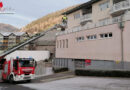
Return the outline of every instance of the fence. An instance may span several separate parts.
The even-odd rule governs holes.
[[[36,76],[41,76],[46,74],[46,67],[44,62],[41,61],[37,63],[37,68],[36,66],[35,72]]]

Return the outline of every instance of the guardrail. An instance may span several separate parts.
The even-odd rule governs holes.
[[[113,24],[120,22],[121,22],[121,16],[117,16],[119,17],[114,17],[114,18],[103,21],[96,23],[91,24],[87,25],[89,24],[83,26],[79,26],[71,29],[66,29],[65,31],[57,33],[56,36],[68,34],[81,31],[90,29],[94,28],[108,25]]]
[[[125,10],[129,8],[130,8],[130,2],[128,1],[124,1],[120,2],[116,4],[115,3],[111,9],[110,10],[111,15],[112,14],[119,11]]]
[[[88,21],[92,20],[92,13],[84,15],[80,18],[80,22]]]

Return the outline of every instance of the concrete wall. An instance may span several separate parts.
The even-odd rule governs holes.
[[[35,50],[46,50],[51,52],[49,53],[55,53],[55,46],[43,46],[45,45],[41,46],[37,45],[35,48]]]
[[[56,48],[56,58],[67,58],[82,59],[86,59],[103,60],[121,60],[121,46],[120,33],[121,33],[117,23],[112,25],[104,26],[103,27],[95,28],[90,30],[86,30],[78,32],[65,35],[59,36],[58,35],[57,40],[61,40],[68,39],[69,43],[68,48]],[[113,37],[111,38],[106,38],[102,39],[100,38],[100,34],[104,33],[108,33],[111,32],[113,33]],[[97,35],[97,39],[95,40],[89,40],[85,37],[88,35],[95,35],[95,34]],[[78,36],[84,36],[85,38],[85,40],[83,41],[77,42],[76,37],[80,37]],[[128,28],[125,32],[129,30]],[[128,21],[127,23],[129,23]]]
[[[123,32],[124,44],[124,57],[125,61],[130,61],[130,21],[129,21],[125,23],[125,27]]]
[[[80,18],[76,19],[74,19],[74,14],[79,13],[81,18],[82,14],[81,10],[80,10],[75,12],[71,14],[70,14],[67,16],[68,18],[67,26],[68,28],[69,29],[80,25]]]
[[[7,60],[10,60],[11,58],[16,59],[17,57],[22,58],[28,58],[32,57],[34,60],[39,61],[43,61],[50,58],[50,52],[48,51],[32,51],[18,50],[20,51],[16,51],[10,54],[5,57]]]
[[[110,9],[112,8],[113,4],[113,0],[102,0],[98,2],[93,4],[92,7],[92,23],[96,23],[100,21],[101,20],[108,18],[112,18],[112,16],[110,14]],[[79,11],[76,11],[68,15],[67,14],[68,19],[68,23],[67,26],[68,24],[68,29],[70,29],[77,26],[80,26],[80,18],[78,19],[74,19],[74,14],[79,13],[80,13],[80,17],[84,16],[82,14],[82,10],[77,10]],[[100,6],[99,5],[105,2],[107,1],[111,2],[108,4],[110,4],[108,9],[107,7],[107,9],[102,11],[100,10]]]
[[[112,8],[113,2],[113,0],[101,0],[101,1],[93,4],[92,7],[92,18],[94,23],[99,22],[97,21],[102,20],[106,18],[111,18],[110,11],[111,6]],[[101,11],[100,8],[100,6],[99,5],[107,1],[111,2],[110,3],[110,8],[106,9],[106,10]]]

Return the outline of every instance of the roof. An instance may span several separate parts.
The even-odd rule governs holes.
[[[89,1],[80,5],[79,5],[76,7],[70,10],[63,13],[63,15],[67,15],[79,10],[85,7],[85,8],[89,8],[92,7],[92,4],[95,3],[99,1],[102,1],[100,0],[92,0],[90,1]]]
[[[24,32],[14,32],[13,34],[17,36],[21,36],[28,33]]]
[[[9,36],[13,34],[13,35],[17,36],[21,36],[28,33],[24,32],[0,32],[1,35],[5,36]]]

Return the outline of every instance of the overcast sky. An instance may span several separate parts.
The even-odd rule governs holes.
[[[10,7],[14,9],[15,9],[16,13],[13,15],[7,15],[3,14],[5,15],[0,14],[0,23],[3,23],[10,24],[19,28],[23,27],[24,26],[32,21],[37,19],[47,14],[55,11],[58,10],[65,8],[69,6],[70,6],[81,3],[89,1],[87,0],[0,0],[1,1],[3,2],[5,9],[6,7]]]

